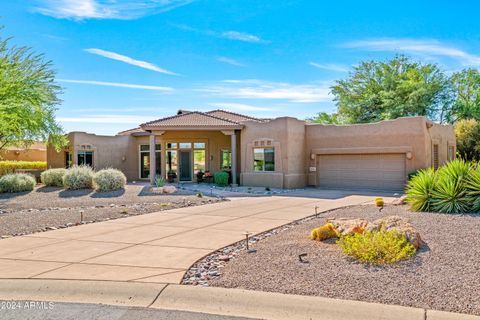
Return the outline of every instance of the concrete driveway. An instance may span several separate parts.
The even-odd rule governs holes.
[[[314,209],[316,205],[321,212],[344,206],[373,202],[374,195],[363,195],[334,191],[318,191],[307,194],[290,194],[286,196],[239,198],[224,202],[201,206],[183,208],[131,217],[6,239],[0,241],[0,278],[18,278],[121,281],[159,283],[179,283],[185,271],[197,260],[217,249],[244,239],[243,231],[259,233],[314,214]]]

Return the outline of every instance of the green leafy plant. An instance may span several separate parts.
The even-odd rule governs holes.
[[[467,194],[468,200],[471,204],[471,209],[476,212],[480,212],[480,165],[475,165],[477,166],[473,167],[465,183],[467,188]]]
[[[0,177],[0,192],[5,193],[12,193],[28,191],[32,191],[36,184],[36,180],[32,175],[19,173],[12,174],[8,174]]]
[[[63,177],[67,171],[67,169],[61,168],[57,168],[55,169],[50,169],[43,172],[41,174],[40,179],[41,177],[41,182],[46,186],[63,187]]]
[[[417,211],[429,211],[431,206],[431,202],[433,189],[436,181],[436,174],[433,168],[428,168],[430,169],[421,170],[416,173],[409,181],[406,189],[407,201],[410,205],[412,210]]]
[[[83,166],[74,166],[68,169],[63,178],[63,186],[67,189],[73,189],[71,190],[80,189],[91,189],[93,186],[93,179],[94,173],[91,167],[81,165]]]
[[[229,175],[228,173],[223,171],[219,171],[214,173],[214,181],[216,185],[221,186],[227,186],[228,184]]]
[[[356,233],[352,235],[342,236],[337,242],[344,253],[364,263],[377,264],[389,264],[394,263],[412,256],[416,251],[415,247],[407,240],[406,236],[396,231],[376,231],[374,232],[366,231],[363,233]]]
[[[199,192],[195,195],[199,198],[203,198],[203,193],[201,192]]]
[[[47,163],[43,161],[23,161],[8,160],[4,161],[0,161],[0,176],[10,173],[14,173],[17,169],[37,169],[41,170],[47,168]]]
[[[124,174],[119,170],[111,168],[105,169],[99,171],[94,174],[93,179],[93,184],[96,190],[101,192],[112,191],[118,190],[124,188],[125,184],[126,184],[127,180]]]
[[[160,175],[156,175],[155,180],[154,178],[154,183],[155,187],[159,188],[164,186],[165,184],[165,179]]]
[[[466,182],[472,169],[472,164],[460,159],[456,159],[439,168],[436,174],[438,178],[432,192],[431,209],[436,212],[447,213],[460,213],[469,212],[471,205],[470,200],[467,196]]]

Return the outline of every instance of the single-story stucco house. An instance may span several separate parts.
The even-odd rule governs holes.
[[[168,172],[180,182],[196,181],[198,172],[229,171],[233,182],[249,186],[259,186],[285,188],[298,188],[308,186],[331,188],[362,188],[386,190],[402,190],[409,173],[421,168],[436,167],[456,157],[456,141],[452,126],[436,124],[423,117],[408,117],[368,124],[342,125],[331,125],[313,124],[291,117],[281,117],[273,119],[262,119],[222,110],[204,112],[180,110],[176,115],[141,124],[138,128],[118,133],[114,136],[103,136],[82,132],[69,132],[69,146],[59,153],[49,146],[47,154],[48,167],[69,167],[74,164],[86,164],[98,169],[109,167],[117,168],[123,171],[129,180],[147,180],[158,174],[167,177]]]

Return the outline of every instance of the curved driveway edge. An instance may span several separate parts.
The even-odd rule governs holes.
[[[309,320],[314,319],[333,320],[480,320],[477,316],[444,312],[424,309],[374,303],[307,296],[292,295],[237,289],[216,288],[167,284],[135,283],[108,281],[87,281],[24,279],[0,280],[0,299],[5,300],[28,300],[103,304],[133,307],[143,307],[166,310],[175,310],[229,316],[276,320]]]

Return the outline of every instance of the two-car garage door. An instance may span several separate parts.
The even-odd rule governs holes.
[[[405,154],[334,154],[332,155],[321,155],[317,156],[317,165],[318,183],[319,187],[329,188],[350,189],[357,189],[396,190],[403,190],[406,178],[405,161]]]

